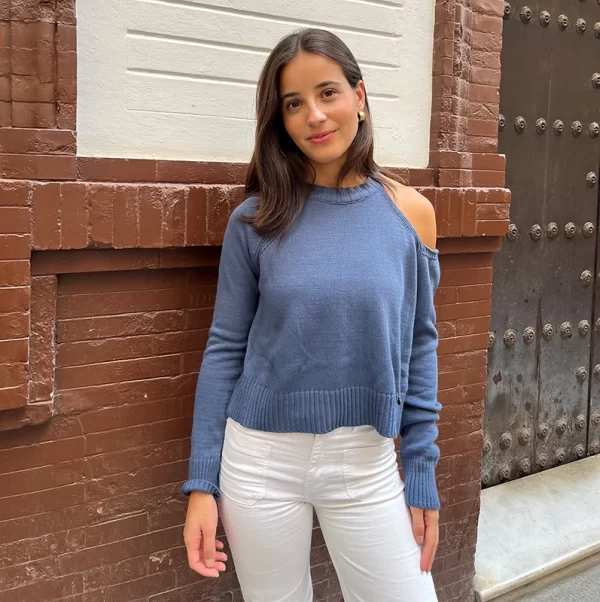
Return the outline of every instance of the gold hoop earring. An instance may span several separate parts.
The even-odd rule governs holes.
[[[364,121],[366,117],[366,115],[364,111],[359,111],[358,113],[358,117],[359,123]]]

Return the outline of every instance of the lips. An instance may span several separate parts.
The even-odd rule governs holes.
[[[310,142],[317,143],[321,143],[325,142],[331,138],[331,136],[335,133],[335,129],[331,131],[327,131],[318,133],[313,135],[308,139]]]

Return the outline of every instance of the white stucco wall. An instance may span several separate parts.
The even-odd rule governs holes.
[[[254,102],[257,77],[270,49],[286,34],[302,26],[326,27],[341,37],[354,53],[362,69],[375,122],[378,163],[389,166],[424,167],[428,162],[434,8],[435,0],[77,0],[78,39],[78,154],[83,156],[248,162],[254,136]]]

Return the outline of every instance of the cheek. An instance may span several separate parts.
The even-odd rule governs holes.
[[[358,128],[358,118],[351,110],[350,112],[345,112],[344,116],[340,116],[340,123],[344,138],[347,144],[350,144],[356,135]]]
[[[351,131],[355,129],[355,121],[358,121],[357,111],[355,111],[354,106],[350,103],[345,103],[337,107],[336,106],[335,114],[330,116],[335,120],[346,130],[350,130]]]
[[[284,126],[289,136],[295,141],[302,138],[302,134],[303,126],[301,120],[298,115],[289,115],[283,118]]]

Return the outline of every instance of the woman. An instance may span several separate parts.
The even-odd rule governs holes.
[[[245,602],[307,602],[311,600],[310,551],[314,509],[347,602],[429,602],[437,599],[430,572],[438,542],[438,498],[435,481],[437,422],[437,338],[433,298],[439,279],[434,212],[430,203],[416,192],[383,175],[373,159],[373,131],[367,96],[359,67],[346,45],[329,31],[308,29],[287,36],[271,51],[258,84],[256,144],[247,179],[248,198],[232,214],[224,237],[213,321],[197,385],[189,479],[182,488],[190,497],[184,534],[190,566],[203,576],[218,577],[227,559],[221,542],[214,540],[220,510]],[[405,484],[398,473],[394,438],[400,433]]]

